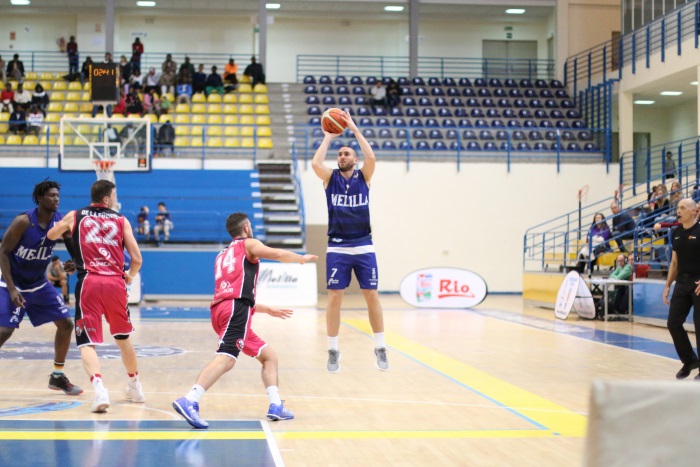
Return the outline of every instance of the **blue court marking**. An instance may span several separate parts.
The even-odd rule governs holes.
[[[157,320],[161,319],[174,320],[185,320],[189,321],[194,320],[210,320],[210,309],[207,307],[140,307],[139,311],[141,320]]]
[[[567,335],[622,348],[641,352],[671,359],[678,360],[678,356],[672,343],[664,342],[652,339],[570,324],[560,320],[552,320],[499,310],[483,309],[470,309],[465,311],[480,315],[544,330]]]
[[[42,403],[30,404],[23,407],[17,406],[0,409],[0,417],[22,416],[27,415],[70,409],[81,405],[81,402],[62,402],[58,403],[54,402]]]

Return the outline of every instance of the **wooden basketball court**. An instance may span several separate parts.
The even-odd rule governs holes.
[[[335,374],[326,373],[326,342],[323,303],[316,309],[296,309],[293,318],[284,321],[264,315],[256,316],[253,327],[280,355],[280,393],[296,416],[293,421],[265,422],[268,403],[257,362],[246,356],[201,399],[201,414],[211,425],[210,430],[194,430],[172,410],[171,402],[186,393],[217,347],[205,303],[159,303],[132,309],[141,378],[147,399],[145,404],[126,403],[121,395],[127,379],[113,344],[104,348],[103,375],[113,405],[108,414],[91,414],[92,387],[82,368],[77,349],[72,348],[65,370],[73,382],[86,389],[82,396],[71,397],[46,389],[53,355],[53,325],[34,328],[26,321],[0,352],[0,465],[198,466],[233,465],[342,466],[363,465],[565,466],[582,464],[590,383],[593,379],[670,380],[679,368],[667,330],[623,322],[582,321],[571,315],[566,322],[554,319],[552,310],[524,308],[520,296],[492,296],[474,310],[419,310],[407,307],[398,296],[386,295],[383,299],[390,371],[381,373],[374,366],[373,343],[362,296],[346,296],[340,337],[341,371]]]

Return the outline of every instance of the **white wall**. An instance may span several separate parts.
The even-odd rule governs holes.
[[[577,208],[577,190],[584,185],[590,185],[589,201],[611,196],[617,185],[619,177],[617,167],[612,164],[610,173],[606,175],[604,165],[596,164],[579,165],[565,164],[558,175],[554,164],[515,164],[509,174],[505,164],[463,164],[461,172],[457,172],[455,164],[412,162],[407,173],[405,163],[379,161],[373,178],[370,198],[373,236],[376,247],[380,277],[380,291],[397,291],[402,278],[411,271],[425,267],[448,266],[469,269],[483,276],[492,292],[521,291],[523,236],[527,228]],[[322,185],[309,166],[301,171],[307,224],[326,226],[327,210]]]

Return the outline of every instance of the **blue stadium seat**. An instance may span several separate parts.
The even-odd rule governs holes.
[[[421,106],[431,106],[433,105],[431,99],[428,97],[420,97],[418,100],[418,105]]]
[[[424,80],[420,77],[414,77],[412,80],[412,84],[415,86],[425,86],[425,84]]]
[[[537,151],[544,151],[548,150],[547,146],[545,143],[541,142],[538,142],[533,145],[533,149]]]
[[[472,128],[473,126],[472,122],[468,119],[460,119],[458,123],[458,126],[461,128]]]
[[[533,87],[532,82],[531,80],[527,79],[522,79],[519,84],[519,86],[525,88],[529,88]]]
[[[530,108],[541,108],[543,107],[542,102],[538,99],[533,99],[531,100],[530,101],[530,105],[529,103]]]
[[[522,127],[522,125],[520,121],[516,119],[512,119],[507,122],[507,126],[510,128],[518,128]]]
[[[550,120],[541,120],[539,126],[541,128],[552,128],[553,126]]]
[[[498,102],[498,106],[502,108],[508,108],[512,107],[512,105],[509,99],[507,98],[500,98]]]
[[[470,98],[466,100],[466,106],[469,107],[480,107],[481,105],[479,101],[477,99],[473,98]]]
[[[397,129],[395,134],[397,139],[404,139],[408,137],[408,132],[407,130],[403,128],[398,128],[400,129]]]
[[[453,129],[450,129],[446,131],[445,138],[449,140],[454,140],[458,139],[458,131]]]
[[[530,151],[531,149],[529,143],[525,142],[519,142],[517,145],[517,150],[522,151]]]
[[[352,105],[352,102],[350,98],[346,96],[340,96],[338,100],[338,104],[341,106],[348,106]],[[361,103],[357,105],[363,105],[365,104]]]
[[[574,109],[573,109],[566,111],[566,118],[573,119],[577,119],[581,118],[581,115],[579,111]]]
[[[425,107],[427,108],[423,108],[421,114],[425,117],[433,117],[437,115],[432,107]]]
[[[471,87],[472,85],[471,81],[467,78],[460,78],[458,84],[462,87]]]
[[[313,85],[309,85],[305,87],[304,92],[306,94],[317,94],[318,92],[317,87]]]
[[[496,97],[506,97],[508,96],[505,90],[501,88],[498,88],[493,91],[493,96]]]
[[[431,86],[440,86],[441,84],[439,78],[435,77],[430,77],[428,80],[428,85]]]
[[[562,145],[558,142],[554,142],[550,145],[550,149],[554,151],[555,150],[561,150],[563,149]]]
[[[508,132],[503,130],[498,130],[495,135],[497,140],[507,140],[508,138]]]
[[[578,134],[578,140],[581,141],[591,141],[593,138],[592,133],[589,131],[580,131]]]
[[[444,108],[439,108],[438,112],[438,116],[443,117],[450,117],[452,116],[452,112],[448,109],[450,108],[446,108],[442,107]]]
[[[557,133],[554,131],[550,130],[545,132],[545,139],[551,141],[556,141],[557,139]]]
[[[362,130],[363,137],[364,135],[366,139],[367,138],[376,138],[376,134],[373,128],[366,128]]]
[[[456,127],[456,125],[455,121],[451,118],[444,118],[442,121],[442,127],[447,128],[452,128]]]
[[[373,107],[372,110],[374,116],[384,116],[388,115],[385,107]]]
[[[575,142],[572,142],[568,144],[566,148],[569,151],[581,151],[581,148],[579,144]]]
[[[528,119],[523,121],[523,127],[526,128],[534,128],[537,126],[534,120],[533,120]]]
[[[352,78],[351,76],[350,84],[355,85],[362,85],[363,83],[363,81],[361,77],[359,76],[353,76]]]
[[[324,137],[324,133],[322,129],[317,127],[312,130],[312,132],[311,136],[315,138],[322,138]]]
[[[449,87],[447,90],[447,95],[450,96],[454,97],[455,96],[459,96],[461,95],[460,90],[454,87]]]
[[[564,118],[564,116],[560,110],[556,109],[550,111],[550,118],[556,119],[560,119]]]
[[[486,112],[486,116],[490,118],[500,118],[501,115],[500,114],[499,110],[494,108],[489,108]]]
[[[430,150],[430,146],[428,142],[424,141],[418,141],[416,145],[416,149],[419,150]]]
[[[341,141],[337,139],[333,139],[331,143],[329,147],[329,148],[333,150],[337,150],[346,145]]]
[[[497,150],[497,147],[495,143],[491,141],[488,141],[484,143],[483,150],[493,151]]]
[[[369,85],[373,85],[376,84],[377,78],[375,77],[369,77],[365,80],[365,84]]]
[[[434,105],[440,107],[444,107],[449,106],[448,102],[447,101],[444,97],[436,97],[435,102],[434,100]]]
[[[358,105],[368,105],[369,103],[366,97],[364,96],[359,96],[355,97],[355,104]],[[344,99],[350,99],[350,98],[346,96],[342,96],[340,99],[346,98]]]
[[[513,144],[508,142],[502,142],[500,146],[500,150],[504,151],[513,150],[514,148]]]
[[[521,98],[517,98],[513,103],[515,108],[527,108],[528,106],[527,102],[523,99]]]
[[[339,94],[350,94],[349,88],[346,86],[341,86],[343,85],[336,87],[336,93]]]
[[[560,104],[561,108],[572,109],[576,108],[575,107],[575,104],[569,99],[563,99]]]
[[[465,140],[475,140],[478,138],[477,137],[473,130],[464,130],[462,134],[462,139]]]
[[[454,141],[452,141],[449,148],[451,149],[449,150],[465,150],[465,146],[460,142]]]
[[[480,88],[477,93],[479,97],[491,97],[492,95],[490,91],[486,88]]]
[[[415,95],[410,87],[402,87],[401,94],[404,96],[410,96]]]
[[[548,114],[543,110],[541,109],[537,109],[533,114],[534,118],[540,119],[544,119],[548,118]]]
[[[457,117],[465,117],[469,115],[466,109],[464,108],[457,108],[456,110],[455,108],[454,116]]]
[[[444,96],[445,94],[442,88],[440,87],[433,87],[431,90],[431,95],[436,96]]]
[[[551,88],[558,88],[556,89],[562,88],[564,87],[561,81],[554,79],[552,79],[549,84]]]
[[[585,125],[583,121],[581,120],[575,120],[571,122],[571,127],[576,129],[585,128]]]
[[[488,83],[486,79],[482,78],[478,78],[473,81],[475,87],[484,87],[488,86]]]
[[[334,106],[336,105],[336,101],[334,97],[326,95],[327,96],[323,96],[323,100],[322,101],[324,105],[330,105]],[[308,96],[311,97],[316,97],[314,96]],[[307,98],[307,102],[308,104],[308,100]]]
[[[453,106],[460,107],[464,106],[464,103],[461,98],[457,97],[455,97],[450,100],[450,104]]]
[[[390,123],[388,119],[384,117],[380,117],[382,118],[378,118],[376,122],[376,126],[385,127],[389,127],[390,125]]]
[[[545,107],[549,109],[554,109],[559,108],[559,106],[556,100],[552,99],[547,99],[545,102]]]
[[[484,140],[493,140],[494,138],[492,133],[488,130],[481,130],[479,134],[479,139]]]
[[[504,128],[505,126],[504,122],[500,119],[493,119],[491,122],[491,127],[494,128]]]
[[[475,119],[474,126],[477,128],[488,128],[489,126],[488,122],[486,120],[482,119],[477,119],[476,121]]]
[[[479,143],[475,141],[471,141],[467,144],[466,149],[469,150],[481,150],[481,147]]]
[[[326,86],[322,86],[320,91],[322,95],[323,94],[334,94],[334,90],[332,86],[324,85]]]
[[[410,97],[403,97],[403,105],[406,106],[415,106],[416,104],[416,102],[414,98]]]
[[[315,140],[312,145],[313,149],[318,149],[322,143],[322,140]]]
[[[309,75],[308,75],[304,77],[303,82],[305,84],[315,84],[316,82],[315,78],[313,76]]]
[[[516,130],[512,132],[511,137],[512,140],[521,141],[526,140],[526,136],[524,132],[520,130]]]
[[[598,146],[594,143],[588,142],[590,143],[586,143],[583,148],[586,151],[597,151],[599,150]]]
[[[372,126],[374,125],[372,119],[368,117],[362,117],[359,122],[360,126]]]
[[[540,88],[548,88],[549,86],[547,82],[545,80],[541,79],[537,79],[535,82],[535,87]]]
[[[476,96],[476,94],[473,88],[464,88],[462,92],[462,95],[465,97],[471,97]]]
[[[390,115],[395,117],[404,115],[403,110],[399,107],[398,106],[390,109]]]
[[[313,105],[315,106],[310,106],[307,110],[307,114],[312,115],[320,115],[322,114],[321,109],[317,106]]]
[[[331,78],[329,76],[325,75],[321,76],[320,75],[319,82],[321,84],[331,84],[332,82]]]
[[[319,100],[317,96],[313,95],[308,95],[305,101],[307,105],[308,104],[311,105],[315,105],[319,104]]]
[[[364,106],[360,106],[357,110],[357,114],[360,116],[368,116],[372,115],[372,113],[369,108]]]
[[[387,76],[383,77],[382,78],[381,80],[384,86],[387,86],[390,82],[392,78],[390,77],[385,77]]]
[[[439,127],[439,125],[438,121],[434,118],[428,118],[425,122],[425,126],[427,127],[431,127],[435,128]]]
[[[347,80],[345,76],[337,76],[335,79],[335,84],[338,85],[346,85],[348,84]]]
[[[397,81],[397,84],[400,86],[406,86],[410,85],[410,82],[408,78],[406,77],[399,77]]]
[[[503,87],[503,85],[499,78],[491,78],[489,81],[489,86],[491,87],[498,88]]]
[[[321,123],[321,118],[319,117],[311,117],[308,124],[311,125],[320,125]]]
[[[429,92],[424,87],[420,86],[415,88],[415,95],[420,96],[425,96],[429,95]]]
[[[574,134],[570,131],[565,131],[561,132],[561,140],[566,141],[575,141],[575,139]]]
[[[364,87],[360,86],[354,86],[352,90],[352,93],[355,95],[363,95],[367,94]]]
[[[509,96],[515,98],[519,98],[523,96],[522,92],[518,89],[516,88],[510,89]]]
[[[523,93],[524,97],[529,98],[534,98],[538,97],[538,95],[536,91],[534,89],[528,88],[529,89],[525,89]]]
[[[442,84],[445,86],[456,86],[456,83],[454,79],[450,77],[447,77],[443,79]]]
[[[503,111],[502,116],[505,118],[511,119],[512,118],[517,118],[517,114],[513,109],[509,108],[505,108]]]
[[[432,129],[434,130],[430,130],[429,134],[429,138],[432,139],[443,139],[443,135],[441,131],[436,129]]]
[[[561,89],[556,91],[555,92],[555,97],[562,99],[565,98],[569,98],[569,96],[568,94],[565,90]]]
[[[531,118],[532,116],[532,114],[530,110],[525,108],[518,111],[518,117],[521,118]]]
[[[561,129],[566,128],[570,128],[570,126],[566,120],[558,120],[556,123],[556,128],[560,128]]]
[[[390,130],[386,128],[383,128],[379,130],[379,132],[378,137],[381,139],[389,139],[393,138],[393,134],[392,134],[391,130]]]
[[[423,123],[421,119],[417,118],[412,118],[409,122],[409,126],[412,127],[423,127]]]
[[[401,141],[399,145],[399,149],[401,150],[414,149],[413,145],[407,141]]]
[[[496,104],[493,99],[489,98],[487,98],[482,100],[482,106],[485,107],[496,107]]]
[[[539,141],[543,140],[543,137],[540,131],[536,130],[532,130],[534,131],[530,131],[528,136],[530,141]]]
[[[513,88],[517,88],[518,86],[517,82],[513,79],[509,78],[504,81],[504,86],[506,87]]]
[[[350,141],[349,146],[357,152],[361,151],[360,150],[359,143],[354,139]]]
[[[420,112],[414,107],[408,107],[406,110],[406,116],[411,117],[415,117],[420,116]]]
[[[396,150],[397,148],[394,142],[390,140],[386,141],[385,140],[382,144],[382,149],[385,150]]]
[[[342,135],[343,137],[348,138],[353,138],[355,137],[353,132],[348,128],[346,128]]]
[[[539,97],[547,99],[550,99],[554,97],[552,92],[548,89],[542,89],[540,92]]]

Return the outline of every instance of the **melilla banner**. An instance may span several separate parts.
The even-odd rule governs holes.
[[[485,299],[488,293],[487,285],[482,277],[475,273],[467,270],[455,268],[429,268],[410,273],[402,281],[400,287],[400,294],[403,300],[413,306],[421,308],[455,308],[460,309],[474,307]]]

